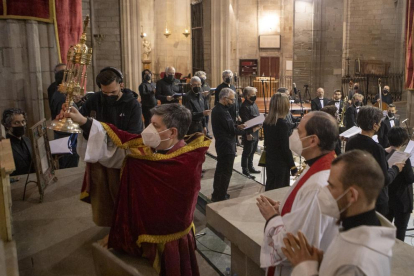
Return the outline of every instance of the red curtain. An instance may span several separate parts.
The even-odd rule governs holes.
[[[57,38],[59,45],[62,62],[66,63],[66,58],[67,52],[70,46],[75,44],[78,42],[82,32],[82,0],[0,0],[0,19],[12,19],[35,20],[53,23],[54,21],[54,16],[56,16],[56,28],[58,36]]]
[[[405,67],[406,73],[406,84],[405,86],[409,89],[414,89],[414,52],[413,43],[414,35],[413,30],[414,32],[414,0],[408,0],[407,4],[406,19],[406,63]]]
[[[56,14],[58,34],[59,38],[60,52],[61,58],[63,63],[66,63],[66,58],[67,52],[70,46],[76,44],[79,40],[82,33],[82,23],[83,25],[82,16],[82,0],[56,0]]]

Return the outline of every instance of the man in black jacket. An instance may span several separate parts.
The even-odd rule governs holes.
[[[311,103],[311,110],[314,111],[318,111],[328,104],[329,100],[328,99],[324,97],[324,89],[322,88],[318,88],[317,91],[317,97],[312,100]]]
[[[144,119],[145,123],[145,127],[146,127],[150,124],[151,120],[151,114],[150,110],[157,105],[157,101],[155,97],[155,92],[156,88],[154,83],[151,82],[152,73],[150,70],[146,69],[142,72],[142,82],[139,87],[139,91],[141,98],[142,112]]]
[[[50,85],[47,90],[48,94],[49,105],[50,105],[52,98],[52,97],[54,93],[57,89],[60,83],[62,82],[64,70],[66,69],[66,64],[62,63],[60,63],[56,65],[54,71],[55,77],[55,81],[51,84]],[[61,71],[62,71],[62,74],[58,75],[56,74]]]
[[[243,150],[241,162],[242,170],[243,174],[251,178],[255,179],[256,178],[250,174],[252,173],[260,173],[260,171],[255,169],[253,165],[253,160],[255,152],[256,152],[259,139],[259,132],[260,126],[256,126],[245,130],[245,135],[242,136],[243,142]],[[240,116],[243,123],[256,117],[260,115],[259,109],[255,102],[256,98],[257,89],[254,87],[248,87],[250,86],[244,88],[243,92],[243,96],[245,99],[241,106],[240,111]]]
[[[210,92],[211,88],[206,81],[207,77],[207,74],[203,71],[197,71],[194,75],[200,78],[201,79],[201,83],[202,93],[204,98],[205,110],[211,110],[210,105],[211,94]],[[207,134],[205,135],[209,138],[211,138],[209,131],[209,120],[210,116],[208,115],[209,116],[205,116],[205,119]]]
[[[95,93],[89,97],[79,110],[82,115],[86,117],[91,117],[101,122],[113,124],[119,129],[136,134],[141,134],[143,127],[141,114],[141,105],[134,96],[135,92],[124,88],[123,75],[121,71],[113,67],[107,67],[102,69],[96,78],[96,82],[101,91]],[[92,208],[93,219],[96,225],[106,227],[111,227],[112,223],[114,209],[119,187],[120,169],[108,168],[98,163],[87,163],[85,180],[90,186],[90,201]],[[63,112],[59,116],[63,116]]]
[[[340,114],[342,113],[343,105],[342,95],[342,91],[339,89],[337,89],[334,91],[333,100],[329,101],[328,104],[329,105],[333,105],[337,108],[337,112]]]
[[[192,117],[192,121],[187,134],[192,134],[197,132],[201,132],[206,134],[206,127],[205,116],[208,116],[210,114],[210,110],[205,110],[204,98],[202,94],[201,82],[200,78],[195,76],[190,80],[191,87],[191,91],[187,92],[183,99],[183,103],[185,107],[191,111]]]
[[[391,129],[392,128],[396,126],[400,126],[400,122],[398,117],[397,119],[395,116],[396,110],[397,112],[395,105],[391,104],[390,104],[388,108],[388,112],[384,119],[385,120],[382,120],[380,129],[378,132],[378,142],[385,148],[389,147],[390,145],[389,141],[388,140],[388,135]]]
[[[175,79],[175,68],[173,67],[167,67],[165,70],[165,74],[163,79],[157,81],[156,86],[156,90],[155,95],[156,99],[160,100],[161,104],[170,103],[178,103],[181,98],[180,96],[174,96],[174,94],[179,93],[180,93],[180,89],[178,85],[179,84],[179,80]]]
[[[363,100],[363,96],[360,94],[354,94],[353,98],[352,98],[350,106],[346,109],[345,116],[344,120],[346,129],[352,128],[353,126],[357,126],[356,122],[358,113],[362,104]]]
[[[386,157],[386,153],[382,146],[376,143],[371,137],[379,130],[382,117],[382,112],[377,108],[370,106],[361,107],[361,108],[358,114],[357,121],[358,126],[362,129],[361,134],[351,137],[347,143],[345,151],[349,151],[354,149],[358,149],[366,151],[371,154],[380,166],[383,172],[385,180],[384,182],[384,186],[376,202],[376,211],[385,216],[388,212],[388,186],[402,170],[404,166],[404,163],[396,163],[390,169]]]
[[[386,85],[382,90],[382,101],[387,104],[389,105],[393,103],[392,95],[390,93],[390,87]],[[379,94],[377,94],[372,100],[372,104],[374,105],[376,103],[380,101]]]
[[[215,104],[216,106],[219,102],[219,97],[221,90],[225,88],[229,88],[235,92],[237,91],[236,90],[235,86],[231,84],[231,83],[233,76],[233,72],[230,70],[226,70],[222,72],[222,76],[223,82],[218,86],[217,87],[215,91]],[[236,121],[240,121],[239,113],[240,105],[239,107],[238,96],[236,92],[236,100],[235,103],[231,106],[229,108],[229,112],[232,118],[234,123],[236,123]]]
[[[32,162],[32,149],[30,139],[24,135],[26,130],[26,113],[22,110],[18,108],[11,108],[7,109],[3,112],[2,123],[5,128],[6,132],[6,138],[10,140],[15,166],[15,170],[10,176],[19,175],[23,175],[34,172],[34,166]]]
[[[218,96],[220,99],[218,104],[212,109],[212,127],[215,140],[215,146],[217,154],[217,162],[213,185],[212,201],[221,201],[229,198],[227,191],[232,174],[232,173],[236,150],[236,141],[235,139],[236,135],[245,135],[244,124],[236,126],[228,110],[237,100],[235,97],[235,92],[229,88],[223,88]]]

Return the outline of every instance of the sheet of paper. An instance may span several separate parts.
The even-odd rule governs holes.
[[[185,93],[175,93],[171,96],[176,97],[180,97],[185,96]]]
[[[260,114],[260,115],[250,120],[245,122],[244,124],[246,124],[246,128],[244,129],[247,129],[258,125],[263,124],[265,118],[263,114]]]
[[[72,154],[68,146],[68,143],[69,137],[70,136],[66,137],[50,141],[49,143],[51,152],[51,154]]]
[[[388,160],[388,164],[390,168],[391,167],[396,163],[404,163],[410,156],[410,154],[405,152],[395,151],[392,155]]]
[[[407,153],[409,153],[411,155],[410,160],[413,167],[414,165],[414,141],[412,140],[410,140],[404,152]]]
[[[347,130],[339,135],[340,137],[349,138],[353,136],[361,133],[361,129],[358,127],[355,126]]]

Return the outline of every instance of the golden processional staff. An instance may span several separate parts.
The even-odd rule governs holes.
[[[74,46],[72,45],[69,49],[67,55],[67,67],[64,73],[63,80],[57,89],[61,93],[66,94],[66,107],[73,105],[73,95],[79,96],[84,94],[86,88],[87,78],[87,67],[91,64],[92,54],[92,48],[88,48],[86,44],[86,29],[89,22],[89,16],[86,16],[83,27],[83,31],[79,43]],[[78,124],[74,123],[70,118],[64,118],[60,120],[55,120],[47,127],[56,131],[71,133],[80,133],[81,131]],[[69,112],[69,107],[66,111]]]

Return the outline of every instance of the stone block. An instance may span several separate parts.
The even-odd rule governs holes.
[[[48,48],[40,48],[41,70],[43,72],[48,72],[53,71],[53,68],[50,68],[50,59],[49,61],[50,53],[50,49]]]

